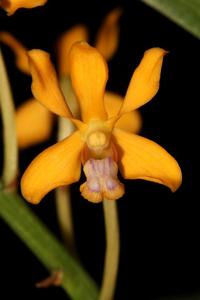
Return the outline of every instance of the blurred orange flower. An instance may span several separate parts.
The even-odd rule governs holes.
[[[15,13],[15,11],[21,8],[27,8],[29,9],[34,8],[38,6],[42,6],[42,5],[46,4],[47,0],[0,0],[0,7],[1,7],[6,11],[8,16],[10,16]]]
[[[44,141],[49,138],[53,124],[53,117],[49,110],[45,108],[32,98],[30,99],[19,107],[16,112],[17,139],[19,148],[23,149]],[[121,8],[116,8],[107,14],[102,23],[97,34],[95,45],[105,58],[109,61],[116,51],[119,41],[119,29],[118,22],[122,12]],[[84,25],[80,24],[74,26],[62,34],[57,41],[56,45],[59,77],[61,78],[69,76],[69,52],[73,44],[78,41],[88,41],[88,30]],[[17,67],[24,73],[30,76],[30,71],[27,54],[28,49],[10,34],[7,32],[0,32],[0,41],[12,49],[15,55],[16,63]],[[138,132],[141,126],[141,119],[139,112],[135,111],[134,116],[130,125],[130,131]],[[123,100],[119,95],[109,92],[105,94],[105,99],[109,104],[113,98],[117,98],[119,103]],[[70,94],[70,98],[67,94],[67,99],[71,104],[71,110],[73,107],[74,95]]]

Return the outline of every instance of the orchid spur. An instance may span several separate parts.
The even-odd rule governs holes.
[[[65,101],[59,86],[55,71],[52,65],[48,54],[40,50],[33,50],[29,52],[29,60],[32,77],[32,90],[34,97],[49,109],[59,115],[70,119],[78,129],[68,137],[48,148],[35,158],[24,173],[21,182],[22,195],[30,202],[36,204],[51,190],[60,186],[68,185],[79,180],[81,171],[81,163],[87,179],[80,187],[83,197],[92,202],[100,202],[104,199],[113,200],[120,198],[124,192],[124,187],[117,177],[118,168],[125,179],[143,179],[159,183],[169,187],[173,192],[181,185],[181,171],[175,159],[159,145],[145,138],[129,132],[126,122],[119,123],[122,116],[126,121],[126,116],[139,107],[152,99],[159,89],[159,82],[163,58],[166,52],[160,48],[153,48],[146,51],[139,65],[134,72],[122,105],[118,106],[115,101],[111,105],[116,107],[116,115],[109,115],[105,108],[104,101],[104,93],[108,75],[107,64],[99,52],[85,42],[78,42],[73,45],[69,56],[70,72],[73,88],[76,94],[81,110],[81,120],[74,119]]]

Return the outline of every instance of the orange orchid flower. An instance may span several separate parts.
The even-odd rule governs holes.
[[[107,14],[102,23],[97,34],[96,41],[94,46],[98,49],[107,61],[112,58],[117,49],[119,41],[119,27],[118,22],[122,12],[121,8],[116,8]],[[69,62],[68,57],[71,47],[75,42],[80,41],[88,41],[88,31],[85,25],[80,24],[74,26],[61,34],[57,41],[57,55],[59,76],[69,76]],[[26,74],[30,74],[27,56],[28,49],[8,32],[0,32],[0,41],[6,45],[11,48],[15,55],[16,59],[16,64],[20,71],[24,72]]]
[[[127,131],[127,122],[119,124],[120,118],[124,117],[126,122],[126,116],[134,110],[152,99],[159,89],[159,82],[163,58],[166,52],[160,48],[153,48],[145,52],[144,56],[132,76],[124,101],[120,105],[114,100],[112,104],[115,109],[114,114],[109,116],[104,99],[105,88],[108,76],[108,71],[106,62],[100,53],[85,42],[79,42],[72,46],[69,59],[72,84],[81,108],[81,120],[75,119],[65,101],[58,83],[57,77],[49,56],[46,52],[39,50],[33,50],[29,52],[29,59],[32,78],[32,91],[35,98],[53,112],[63,117],[70,118],[77,128],[69,137],[48,148],[35,158],[24,173],[21,182],[22,195],[31,203],[36,204],[50,191],[55,188],[76,182],[80,179],[81,163],[87,179],[80,187],[82,196],[92,202],[98,203],[104,199],[114,200],[120,198],[124,193],[124,185],[117,179],[118,168],[125,179],[144,179],[162,184],[175,191],[181,183],[181,171],[175,159],[159,145],[145,138]]]
[[[96,40],[94,45],[108,62],[112,57],[116,51],[118,46],[119,40],[119,19],[122,13],[122,8],[115,8],[108,13],[104,19],[97,33]],[[69,54],[71,47],[75,42],[80,41],[88,41],[89,37],[88,31],[86,26],[80,24],[75,26],[63,33],[60,37],[57,42],[57,47],[58,61],[59,73],[61,76],[65,76],[69,75]]]
[[[28,100],[17,109],[16,114],[17,137],[19,149],[23,149],[47,140],[49,138],[53,124],[53,117],[49,110],[45,108],[32,98]],[[120,8],[116,8],[107,14],[97,34],[97,37],[95,45],[105,58],[109,60],[116,51],[119,39],[119,28],[118,24],[119,18],[122,12]],[[69,52],[73,43],[83,40],[88,41],[88,29],[83,25],[79,24],[74,26],[70,29],[69,29],[60,36],[57,42],[57,50],[58,72],[60,77],[69,76]],[[28,49],[15,38],[7,32],[0,32],[0,41],[14,51],[16,61],[15,62],[19,70],[28,75],[30,75],[30,71],[27,54]],[[135,111],[134,115],[130,124],[130,131],[139,132],[141,125],[141,119],[139,112]],[[123,99],[119,95],[108,92],[105,96],[105,99],[109,104],[112,100],[114,96],[119,103]],[[70,108],[73,109],[74,94],[67,95],[68,102],[72,104]],[[30,127],[29,124],[33,124]]]
[[[31,98],[19,106],[15,115],[16,130],[18,145],[20,149],[24,149],[31,145],[35,145],[35,144],[41,143],[48,139],[50,135],[52,130],[53,120],[54,116],[46,108],[33,98]]]
[[[0,0],[0,7],[1,7],[6,11],[8,16],[10,16],[15,13],[15,11],[21,8],[27,8],[29,9],[34,8],[38,6],[42,6],[42,5],[46,4],[47,0]]]

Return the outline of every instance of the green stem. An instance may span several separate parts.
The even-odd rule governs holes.
[[[106,238],[106,251],[104,267],[103,279],[100,294],[99,300],[110,300],[114,299],[115,288],[117,279],[118,268],[119,260],[120,245],[119,232],[119,228],[117,210],[117,206],[115,201],[107,200],[103,200],[103,205],[105,222]]]
[[[74,254],[76,253],[75,238],[73,222],[72,215],[72,211],[70,193],[70,189],[67,185],[66,187],[57,188],[56,191],[56,209],[58,222],[63,240],[67,248]]]
[[[43,264],[51,273],[54,271],[63,271],[63,279],[61,285],[64,290],[68,293],[71,298],[75,300],[81,300],[85,299],[90,300],[98,300],[98,290],[96,285],[94,282],[84,270],[81,266],[57,240],[34,214],[26,204],[23,199],[16,195],[11,193],[0,191],[0,215],[12,229],[30,249]]]
[[[58,221],[61,233],[64,241],[68,249],[70,249],[72,253],[76,254],[75,238],[73,222],[72,215],[72,211],[70,193],[70,188],[67,186],[56,189],[56,209]],[[68,104],[74,116],[78,116],[78,104],[72,89],[71,83],[69,78],[65,76],[65,77],[60,78],[60,84]],[[58,140],[62,140],[71,134],[75,129],[73,123],[68,119],[60,117],[58,123]]]
[[[70,77],[64,76],[60,78],[60,85],[64,95],[67,103],[72,113],[75,118],[79,118],[80,112],[80,110],[78,102],[74,92],[72,86],[71,82]]]
[[[16,179],[18,168],[18,158],[17,143],[15,123],[15,111],[13,99],[9,82],[1,50],[0,51],[0,102],[2,117],[3,128],[4,146],[4,162],[2,180],[3,178],[3,184],[7,187],[13,184]]]

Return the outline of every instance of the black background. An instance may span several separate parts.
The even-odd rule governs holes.
[[[199,229],[200,227],[198,197],[195,192],[197,179],[197,158],[195,151],[198,138],[197,129],[197,104],[199,100],[199,41],[194,37],[170,21],[139,1],[57,1],[49,0],[46,6],[30,10],[20,10],[10,17],[0,10],[0,30],[6,30],[13,34],[29,48],[39,48],[49,51],[55,61],[55,42],[59,34],[74,24],[83,23],[88,26],[92,43],[104,15],[118,4],[125,10],[120,22],[121,31],[119,48],[115,56],[109,63],[110,77],[107,88],[124,95],[132,73],[139,62],[145,50],[155,46],[163,47],[171,52],[164,59],[160,90],[154,99],[140,110],[144,121],[142,135],[157,142],[169,151],[179,162],[183,173],[183,185],[174,195],[166,187],[143,181],[126,181],[126,195],[118,203],[121,231],[121,259],[115,299],[125,300],[134,299],[158,299],[162,296],[169,295],[186,294],[200,291],[199,275],[200,263]],[[51,288],[47,290],[39,290],[34,287],[34,283],[49,275],[46,270],[5,224],[0,221],[0,249],[1,283],[0,293],[6,292],[6,298],[12,297],[43,299],[51,296],[55,299],[66,299],[64,292],[58,288]],[[79,197],[79,183],[72,186],[75,229],[78,249],[84,266],[100,285],[103,266],[104,242],[104,233],[102,209],[101,205],[94,205]],[[7,47],[3,47],[13,91],[17,106],[30,96],[30,79],[18,71],[14,65],[14,57]],[[60,239],[56,218],[53,191],[39,205],[32,208]],[[21,172],[40,151],[56,141],[55,133],[49,142],[20,152]]]

